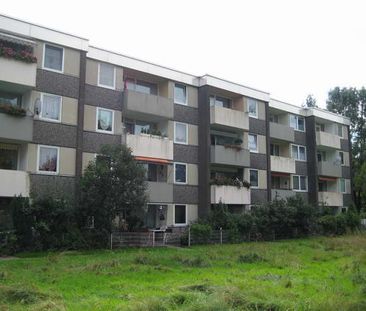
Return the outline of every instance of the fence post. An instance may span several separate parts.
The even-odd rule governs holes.
[[[223,236],[222,227],[220,227],[220,244],[223,244]]]
[[[110,248],[112,251],[113,247],[113,234],[111,231],[110,238]]]
[[[192,246],[191,245],[191,237],[190,226],[188,226],[188,247]]]
[[[153,231],[152,234],[152,240],[153,238],[152,242],[152,246],[155,247],[155,231]]]

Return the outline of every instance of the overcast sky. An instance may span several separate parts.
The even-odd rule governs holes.
[[[197,75],[209,74],[268,92],[274,98],[298,105],[302,104],[309,93],[314,94],[320,106],[324,107],[328,91],[335,86],[351,86],[360,87],[365,85],[366,69],[366,1],[284,0],[258,0],[254,1],[232,0],[191,0],[177,1],[171,0],[89,1],[65,0],[61,1],[27,0],[2,1],[0,8],[1,13],[88,38],[93,45]]]

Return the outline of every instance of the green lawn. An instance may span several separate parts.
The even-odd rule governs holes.
[[[332,238],[318,238],[277,242],[248,243],[231,245],[199,246],[184,248],[130,249],[124,250],[108,251],[25,254],[18,259],[8,260],[0,260],[0,310],[212,310],[366,310],[366,234]]]

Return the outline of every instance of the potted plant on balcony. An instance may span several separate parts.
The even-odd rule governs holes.
[[[237,177],[232,178],[228,177],[216,177],[210,180],[210,185],[225,186],[234,186],[238,188],[239,189],[244,187],[248,189],[250,188],[250,183],[247,181],[243,179],[241,179]]]
[[[32,47],[10,42],[4,40],[0,40],[0,57],[4,57],[6,58],[13,59],[28,63],[35,63],[37,62],[37,58],[33,55],[33,51]]]
[[[14,105],[0,103],[0,113],[4,113],[17,117],[22,117],[26,115],[26,110],[18,106],[12,106]]]
[[[240,138],[236,138],[233,142],[234,143],[229,144],[225,144],[224,147],[227,148],[235,149],[237,151],[241,151],[243,148],[241,146],[243,142],[244,141]]]

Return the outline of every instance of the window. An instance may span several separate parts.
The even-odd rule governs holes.
[[[186,86],[179,84],[175,84],[174,91],[174,102],[177,104],[187,105],[186,87]]]
[[[294,128],[296,130],[305,132],[305,121],[303,117],[294,115],[290,115],[290,127]]]
[[[174,179],[175,183],[187,184],[187,165],[183,163],[175,163],[174,166]]]
[[[340,151],[339,154],[339,160],[341,165],[344,165],[344,153]]]
[[[155,182],[167,182],[167,167],[166,165],[162,165],[150,163],[145,163],[143,164],[146,170],[146,177],[148,181]]]
[[[60,96],[48,94],[41,94],[41,105],[40,118],[46,120],[52,121],[56,121],[60,122],[61,120],[62,97]]]
[[[257,135],[255,135],[249,134],[248,137],[248,149],[252,152],[258,152],[257,147]]]
[[[325,130],[325,126],[326,125],[317,123],[316,126],[316,131],[320,132],[320,131],[324,132]]]
[[[298,145],[292,145],[292,149],[291,147],[292,153],[292,158],[296,160],[302,161],[306,161],[306,147]]]
[[[175,122],[174,141],[175,143],[182,144],[188,144],[188,124],[184,123]]]
[[[232,105],[231,104],[231,99],[221,97],[217,96],[210,96],[210,106],[216,106],[221,107],[228,108],[230,109]]]
[[[270,155],[275,156],[279,156],[280,154],[280,146],[276,144],[270,144]]]
[[[100,63],[98,69],[98,86],[100,86],[114,89],[115,87],[115,67],[112,65],[104,63]]]
[[[249,116],[257,118],[258,116],[257,112],[257,108],[258,104],[256,100],[250,98],[249,97],[247,101],[248,105],[248,112]]]
[[[38,172],[53,174],[57,174],[58,173],[59,165],[58,166],[59,158],[59,148],[57,147],[43,146],[39,146],[38,149]]]
[[[14,94],[0,91],[0,104],[8,105],[13,106],[21,106],[21,95]]]
[[[187,215],[186,205],[175,205],[174,210],[174,224],[177,225],[186,225],[187,221],[186,217]]]
[[[340,178],[339,181],[339,190],[341,193],[345,193],[346,191],[345,183],[345,179],[344,178]]]
[[[64,59],[64,49],[60,47],[53,46],[48,44],[45,44],[44,49],[44,55],[43,68],[47,69],[52,71],[63,72]]]
[[[318,151],[317,154],[317,158],[318,162],[326,161],[326,152],[324,151]]]
[[[0,144],[0,169],[11,170],[17,170],[18,164],[18,148],[16,145],[6,144]]]
[[[279,123],[279,120],[278,115],[270,115],[269,120],[270,118],[270,122],[275,123]]]
[[[98,107],[97,110],[97,131],[100,132],[109,133],[113,133],[114,113],[112,110],[103,109]]]
[[[326,192],[328,187],[327,186],[327,182],[325,181],[319,181],[318,184],[318,191],[321,192]]]
[[[141,81],[134,79],[129,78],[125,80],[125,85],[128,90],[130,90],[142,93],[147,94],[157,95],[157,85],[152,83]]]
[[[258,188],[258,170],[249,170],[250,176],[250,183],[251,187],[256,188]]]
[[[337,125],[338,136],[343,137],[343,126],[340,124]]]
[[[307,178],[306,176],[294,175],[293,176],[293,190],[296,191],[307,191]]]

